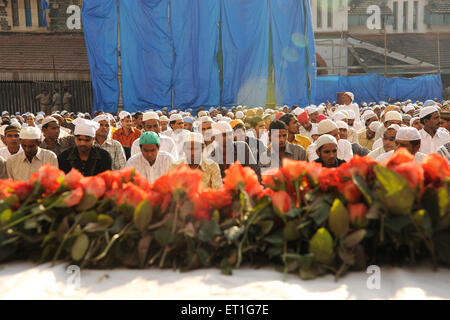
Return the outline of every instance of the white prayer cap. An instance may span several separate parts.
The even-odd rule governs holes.
[[[339,129],[344,129],[348,130],[348,124],[343,121],[337,121],[336,124],[337,125]]]
[[[335,144],[337,147],[337,141],[333,136],[328,134],[324,134],[319,137],[315,143],[316,145],[317,150],[321,147],[326,144]]]
[[[401,140],[410,141],[421,140],[421,137],[419,132],[416,128],[412,127],[401,127],[397,132],[396,136],[396,140]]]
[[[403,120],[410,120],[412,118],[410,114],[403,114],[402,117]]]
[[[37,114],[36,121],[43,120],[44,118],[45,117],[41,114],[39,114],[38,116]]]
[[[317,108],[312,106],[309,106],[305,108],[306,112],[307,110],[309,115],[313,113],[318,112]]]
[[[237,119],[243,119],[245,116],[243,112],[241,111],[237,111],[235,117]]]
[[[403,108],[403,111],[406,113],[411,112],[409,111],[414,111],[415,109],[415,107],[411,104],[409,104]]]
[[[174,121],[183,120],[182,116],[179,114],[172,114],[169,119],[170,122]]]
[[[212,128],[215,130],[219,131],[220,134],[225,133],[227,133],[232,132],[232,128],[230,124],[228,122],[224,121],[220,121],[216,123],[214,123],[212,124]]]
[[[394,120],[402,121],[402,117],[400,113],[397,111],[390,111],[385,114],[385,122],[390,121],[396,121]]]
[[[143,115],[143,120],[144,122],[150,120],[158,120],[160,119],[157,113],[155,112],[145,112]]]
[[[217,120],[220,120],[224,117],[220,114],[218,114],[216,117]]]
[[[2,125],[0,128],[0,134],[1,136],[5,136],[5,130],[7,126],[8,128],[8,125]]]
[[[333,120],[336,121],[340,121],[344,119],[348,119],[348,116],[344,113],[342,111],[338,111],[340,112],[335,113],[333,117]]]
[[[293,112],[295,116],[297,116],[303,112],[304,111],[300,108],[299,107],[295,108]]]
[[[41,137],[41,131],[39,128],[35,127],[25,127],[21,129],[19,137],[20,137],[20,139],[39,140]]]
[[[439,111],[435,106],[429,106],[421,109],[420,112],[419,117],[422,118],[426,117],[427,116],[432,113],[436,112],[440,112]]]
[[[377,116],[372,110],[367,110],[363,115],[364,121],[366,121],[374,117],[378,117]]]
[[[51,116],[48,117],[47,117],[42,121],[41,125],[43,126],[51,122],[55,122],[59,124],[58,120]]]
[[[369,126],[369,129],[374,132],[378,132],[377,131],[381,125],[382,124],[378,121],[376,121],[372,122]]]
[[[231,120],[231,118],[227,117],[222,117],[221,120],[224,121],[228,122],[228,124]]]
[[[170,119],[166,117],[168,116],[163,115],[159,118],[160,122],[168,122],[169,120]]]
[[[318,127],[318,133],[321,135],[328,133],[336,129],[338,129],[338,127],[336,124],[336,123],[329,119],[325,119],[320,122],[317,127]]]
[[[396,124],[394,124],[390,125],[387,129],[395,129],[393,130],[398,131],[400,128],[400,126]]]
[[[204,142],[203,136],[201,133],[195,132],[190,132],[184,136],[184,143],[194,142],[197,143],[203,144]]]
[[[419,120],[421,119],[418,117],[412,117],[410,121],[410,126],[412,126],[414,122],[414,121]]]
[[[354,98],[354,94],[351,92],[345,92],[344,94],[349,96],[351,99],[353,103]]]
[[[107,114],[104,114],[96,116],[93,120],[94,121],[99,123],[101,121],[107,121],[105,122],[110,123],[110,118]]]
[[[355,112],[352,110],[344,110],[346,111],[348,115],[348,119],[355,119],[356,117]]]
[[[200,111],[197,116],[200,118],[200,117],[207,116],[208,115],[207,111]]]
[[[314,135],[319,135],[318,129],[317,126],[313,126],[311,130],[311,136]]]
[[[324,114],[323,113],[325,110],[325,106],[321,105],[320,104],[317,108],[317,109],[320,114]]]
[[[90,120],[79,118],[76,119],[71,122],[75,124],[74,136],[81,135],[92,137],[95,137],[96,133],[96,132],[100,126],[101,125],[97,122]]]
[[[130,117],[131,117],[131,114],[129,112],[125,111],[121,111],[119,114],[119,119],[122,120],[125,118]]]
[[[423,107],[434,106],[436,105],[436,102],[432,100],[426,100],[423,105]]]
[[[213,122],[212,118],[208,116],[203,116],[199,118],[198,121],[199,123],[208,122]]]

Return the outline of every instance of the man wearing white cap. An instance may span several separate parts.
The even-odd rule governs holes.
[[[422,140],[421,147],[419,151],[425,154],[436,152],[441,146],[449,142],[450,142],[450,135],[446,132],[442,130],[439,130],[440,124],[440,115],[439,111],[436,107],[432,106],[428,106],[421,109],[419,117],[420,117],[420,121],[424,128],[419,131]]]
[[[64,151],[74,146],[75,142],[73,136],[67,136],[63,138],[59,138],[60,134],[60,127],[59,123],[55,117],[51,116],[44,119],[42,123],[42,131],[44,139],[41,143],[40,147],[54,152],[58,156]]]
[[[112,169],[112,162],[110,154],[101,148],[94,145],[94,139],[97,131],[100,126],[98,122],[93,121],[80,118],[74,119],[75,129],[74,133],[76,146],[62,152],[58,157],[59,168],[66,173],[69,173],[73,167],[86,176],[94,176],[105,171]]]
[[[174,140],[170,137],[162,134],[160,134],[160,122],[157,113],[153,112],[147,112],[143,114],[143,118],[144,132],[155,132],[159,136],[160,142],[159,150],[164,151],[172,155],[175,160],[178,160],[179,153],[176,145]],[[141,152],[140,144],[140,140],[138,139],[133,142],[131,149],[131,157]]]
[[[160,151],[160,137],[154,132],[148,131],[143,133],[139,139],[139,141],[141,152],[131,157],[126,163],[126,167],[132,167],[141,175],[151,183],[152,183],[161,176],[167,173],[170,167],[175,161],[171,154],[164,151]]]
[[[121,145],[126,147],[130,147],[135,140],[139,138],[141,134],[140,130],[132,126],[133,123],[132,118],[130,113],[126,111],[119,112],[119,118],[121,122],[122,128],[116,130],[113,134],[113,139],[121,143]]]
[[[309,106],[305,108],[305,112],[306,110],[308,113],[309,119],[311,123],[316,124],[317,122],[317,118],[319,114],[318,110],[316,106]]]
[[[19,126],[15,125],[6,125],[6,127],[2,128],[4,132],[5,147],[0,148],[0,155],[3,159],[7,160],[13,155],[23,151],[20,144],[20,132],[21,128]]]
[[[384,131],[382,141],[382,145],[369,153],[368,156],[375,160],[381,155],[392,150],[394,150],[395,146],[395,139],[397,132],[400,128],[400,126],[396,124],[394,124],[390,126]]]
[[[318,133],[321,135],[325,134],[329,134],[333,136],[337,141],[338,146],[337,155],[338,158],[347,161],[349,161],[353,156],[352,146],[350,142],[346,140],[340,138],[339,133],[339,129],[335,122],[330,119],[326,119],[321,121],[318,125]],[[317,151],[316,153],[317,148],[315,142],[307,148],[308,158],[309,162],[318,159]]]
[[[377,131],[381,125],[381,123],[377,121],[374,121],[370,123],[366,129],[359,133],[358,138],[359,144],[363,147],[369,149],[370,151],[373,150],[373,146],[375,141],[375,135]]]
[[[315,143],[316,145],[316,152],[318,157],[315,162],[321,163],[323,167],[331,168],[338,167],[346,161],[338,158],[337,154],[338,144],[337,140],[332,135],[328,134],[323,134],[325,135],[321,135]]]
[[[169,121],[169,129],[163,132],[160,133],[173,139],[176,145],[178,153],[176,159],[179,159],[183,157],[183,152],[184,136],[190,132],[184,129],[184,123],[183,119],[181,115],[177,113],[175,113],[170,116]]]
[[[344,110],[351,110],[354,112],[356,125],[359,126],[360,112],[358,104],[354,103],[354,94],[351,92],[345,92],[342,97],[343,102],[344,104],[339,106],[336,108],[336,112],[338,112]]]
[[[37,127],[26,127],[21,129],[19,137],[21,142],[22,152],[19,152],[11,156],[7,161],[6,166],[9,178],[18,181],[28,181],[34,172],[38,172],[39,168],[45,164],[48,163],[53,166],[58,167],[58,163],[57,156],[51,151],[43,149],[39,147],[40,142],[41,132]]]
[[[398,111],[392,110],[394,111],[388,111],[384,116],[384,125],[379,128],[376,133],[375,137],[375,141],[382,138],[384,133],[387,128],[393,124],[401,125],[403,121],[402,116]],[[375,142],[374,148],[380,147],[379,146],[379,145]],[[381,145],[381,140],[379,142]]]
[[[110,118],[107,114],[103,114],[94,118],[93,121],[99,123],[99,127],[96,131],[94,142],[93,146],[99,147],[108,152],[111,158],[112,162],[112,170],[120,170],[125,167],[126,161],[126,157],[123,146],[117,141],[109,138],[110,128]]]
[[[169,126],[169,118],[166,117],[168,116],[162,115],[161,115],[159,119],[160,123],[160,132],[164,132],[168,130]]]
[[[421,162],[425,155],[419,151],[421,144],[421,138],[419,132],[416,128],[410,127],[402,127],[398,129],[395,140],[395,149],[381,155],[375,160],[380,161],[384,161],[390,158],[393,154],[398,148],[405,148],[413,155],[416,162]]]
[[[212,160],[203,155],[205,148],[205,146],[202,134],[197,132],[191,132],[185,136],[184,149],[184,157],[180,160],[171,165],[170,170],[177,168],[182,164],[187,164],[192,169],[198,169],[202,171],[202,179],[203,187],[206,188],[220,189],[223,184],[221,175],[219,165]]]

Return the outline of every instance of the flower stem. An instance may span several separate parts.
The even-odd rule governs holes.
[[[41,211],[39,211],[35,212],[16,220],[9,224],[1,228],[0,227],[0,232],[6,231],[8,229],[21,223],[26,220],[34,217],[44,213],[49,210],[53,208],[54,205],[51,205],[46,208],[45,208]],[[27,211],[24,209],[28,209],[30,208],[23,208],[23,209],[16,212],[16,213],[22,211]]]

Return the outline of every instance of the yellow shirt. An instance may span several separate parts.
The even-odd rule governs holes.
[[[306,136],[298,134],[296,134],[294,140],[291,142],[294,144],[301,146],[306,150],[308,147],[308,146],[312,144],[311,140]]]
[[[358,139],[359,143],[361,146],[366,148],[372,151],[373,145],[375,141],[375,139],[374,138],[369,140],[366,136],[366,130],[364,130],[358,134]]]
[[[202,179],[203,187],[205,188],[220,189],[223,184],[219,165],[211,159],[204,158],[200,164],[200,169],[202,172]],[[186,163],[185,159],[180,160],[174,163],[169,167],[169,171],[173,170],[179,167],[181,164]]]

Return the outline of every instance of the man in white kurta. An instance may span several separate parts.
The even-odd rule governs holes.
[[[440,130],[440,117],[439,110],[432,106],[423,108],[420,112],[420,122],[424,125],[423,129],[419,131],[421,138],[421,147],[419,151],[425,154],[436,152],[443,145],[450,142],[450,135],[444,130]]]
[[[395,141],[395,149],[385,153],[379,156],[376,160],[382,162],[390,158],[394,153],[397,149],[402,147],[407,149],[414,157],[415,162],[421,162],[426,155],[418,151],[421,145],[421,138],[419,132],[416,128],[412,127],[402,127],[397,130]]]
[[[126,163],[126,167],[132,167],[142,176],[152,183],[160,177],[168,172],[170,167],[175,161],[172,155],[164,151],[159,151],[160,143],[160,137],[154,132],[144,132],[139,139],[140,143],[141,152],[131,157]]]

